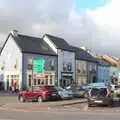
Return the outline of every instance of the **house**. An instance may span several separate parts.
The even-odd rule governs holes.
[[[57,62],[58,66],[58,86],[66,87],[68,85],[75,81],[75,53],[72,49],[71,51],[71,46],[62,38],[54,36],[47,34],[46,33],[43,37],[43,39],[51,48],[58,56],[58,64]]]
[[[9,89],[10,86],[14,83],[16,83],[18,88],[21,89],[25,89],[30,87],[34,85],[53,85],[57,84],[58,80],[57,82],[58,73],[57,70],[58,64],[57,55],[55,51],[41,38],[34,37],[21,34],[20,33],[16,31],[11,31],[13,32],[10,32],[2,48],[0,53],[1,71],[3,73],[4,81],[4,86],[5,90]],[[35,67],[34,64],[36,60],[42,61],[42,75],[34,71],[37,69],[38,71],[38,68],[34,68]]]
[[[109,63],[110,67],[109,68],[109,79],[110,77],[109,81],[113,83],[118,81],[118,77],[120,76],[117,76],[120,71],[120,63],[119,59],[115,58],[111,56],[105,55],[97,55],[97,59],[98,58],[105,61],[105,62]]]
[[[96,58],[91,55],[86,51],[82,49],[77,47],[71,46],[72,50],[75,51],[76,67],[76,82],[79,84],[84,84],[94,82],[98,81],[97,80],[97,62],[98,62]]]
[[[109,76],[110,72],[110,63],[107,62],[101,59],[98,59],[98,80],[99,82],[103,82],[107,83],[110,82],[110,74]]]

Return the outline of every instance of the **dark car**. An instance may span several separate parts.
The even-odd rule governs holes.
[[[106,105],[111,106],[112,104],[112,98],[111,91],[106,87],[98,87],[96,88],[91,88],[88,95],[88,106],[99,105]]]
[[[24,102],[28,100],[32,100],[33,101],[34,100],[40,102],[42,102],[46,100],[57,100],[59,97],[58,93],[55,87],[56,86],[34,86],[32,89],[20,92],[19,92],[18,96],[18,100],[21,102]]]

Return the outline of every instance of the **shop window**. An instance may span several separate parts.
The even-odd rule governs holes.
[[[34,85],[38,84],[37,83],[36,79],[34,79]]]
[[[45,85],[48,85],[48,79],[45,80]]]
[[[53,82],[51,78],[50,80],[50,84],[53,84]]]
[[[38,85],[40,85],[40,79],[38,79]]]

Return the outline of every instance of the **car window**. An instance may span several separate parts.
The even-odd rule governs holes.
[[[106,96],[107,94],[107,89],[105,88],[92,88],[91,91],[91,96],[99,96],[97,95],[102,96]]]
[[[56,87],[54,86],[47,86],[43,87],[49,90],[56,90]]]
[[[35,86],[37,87],[33,87],[33,90],[38,91],[36,90],[41,90],[43,88],[39,86]]]

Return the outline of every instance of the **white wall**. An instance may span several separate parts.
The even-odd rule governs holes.
[[[58,82],[59,80],[58,85],[60,85],[60,81],[59,81],[61,78],[61,72],[63,72],[63,64],[64,62],[68,63],[72,63],[72,71],[70,72],[73,72],[73,78],[75,81],[75,53],[73,52],[66,51],[58,49]]]
[[[11,36],[10,36],[2,52],[0,57],[0,61],[3,66],[4,63],[4,72],[7,71],[13,70],[14,68],[14,66],[16,62],[17,59],[18,62],[18,68],[20,72],[20,81],[19,81],[21,85],[22,77],[22,54],[20,50],[15,42]],[[4,79],[5,83],[6,83],[6,79]],[[6,89],[6,84],[5,86]]]
[[[76,80],[78,83],[79,84],[86,84],[87,82],[87,61],[80,60],[76,60]]]

